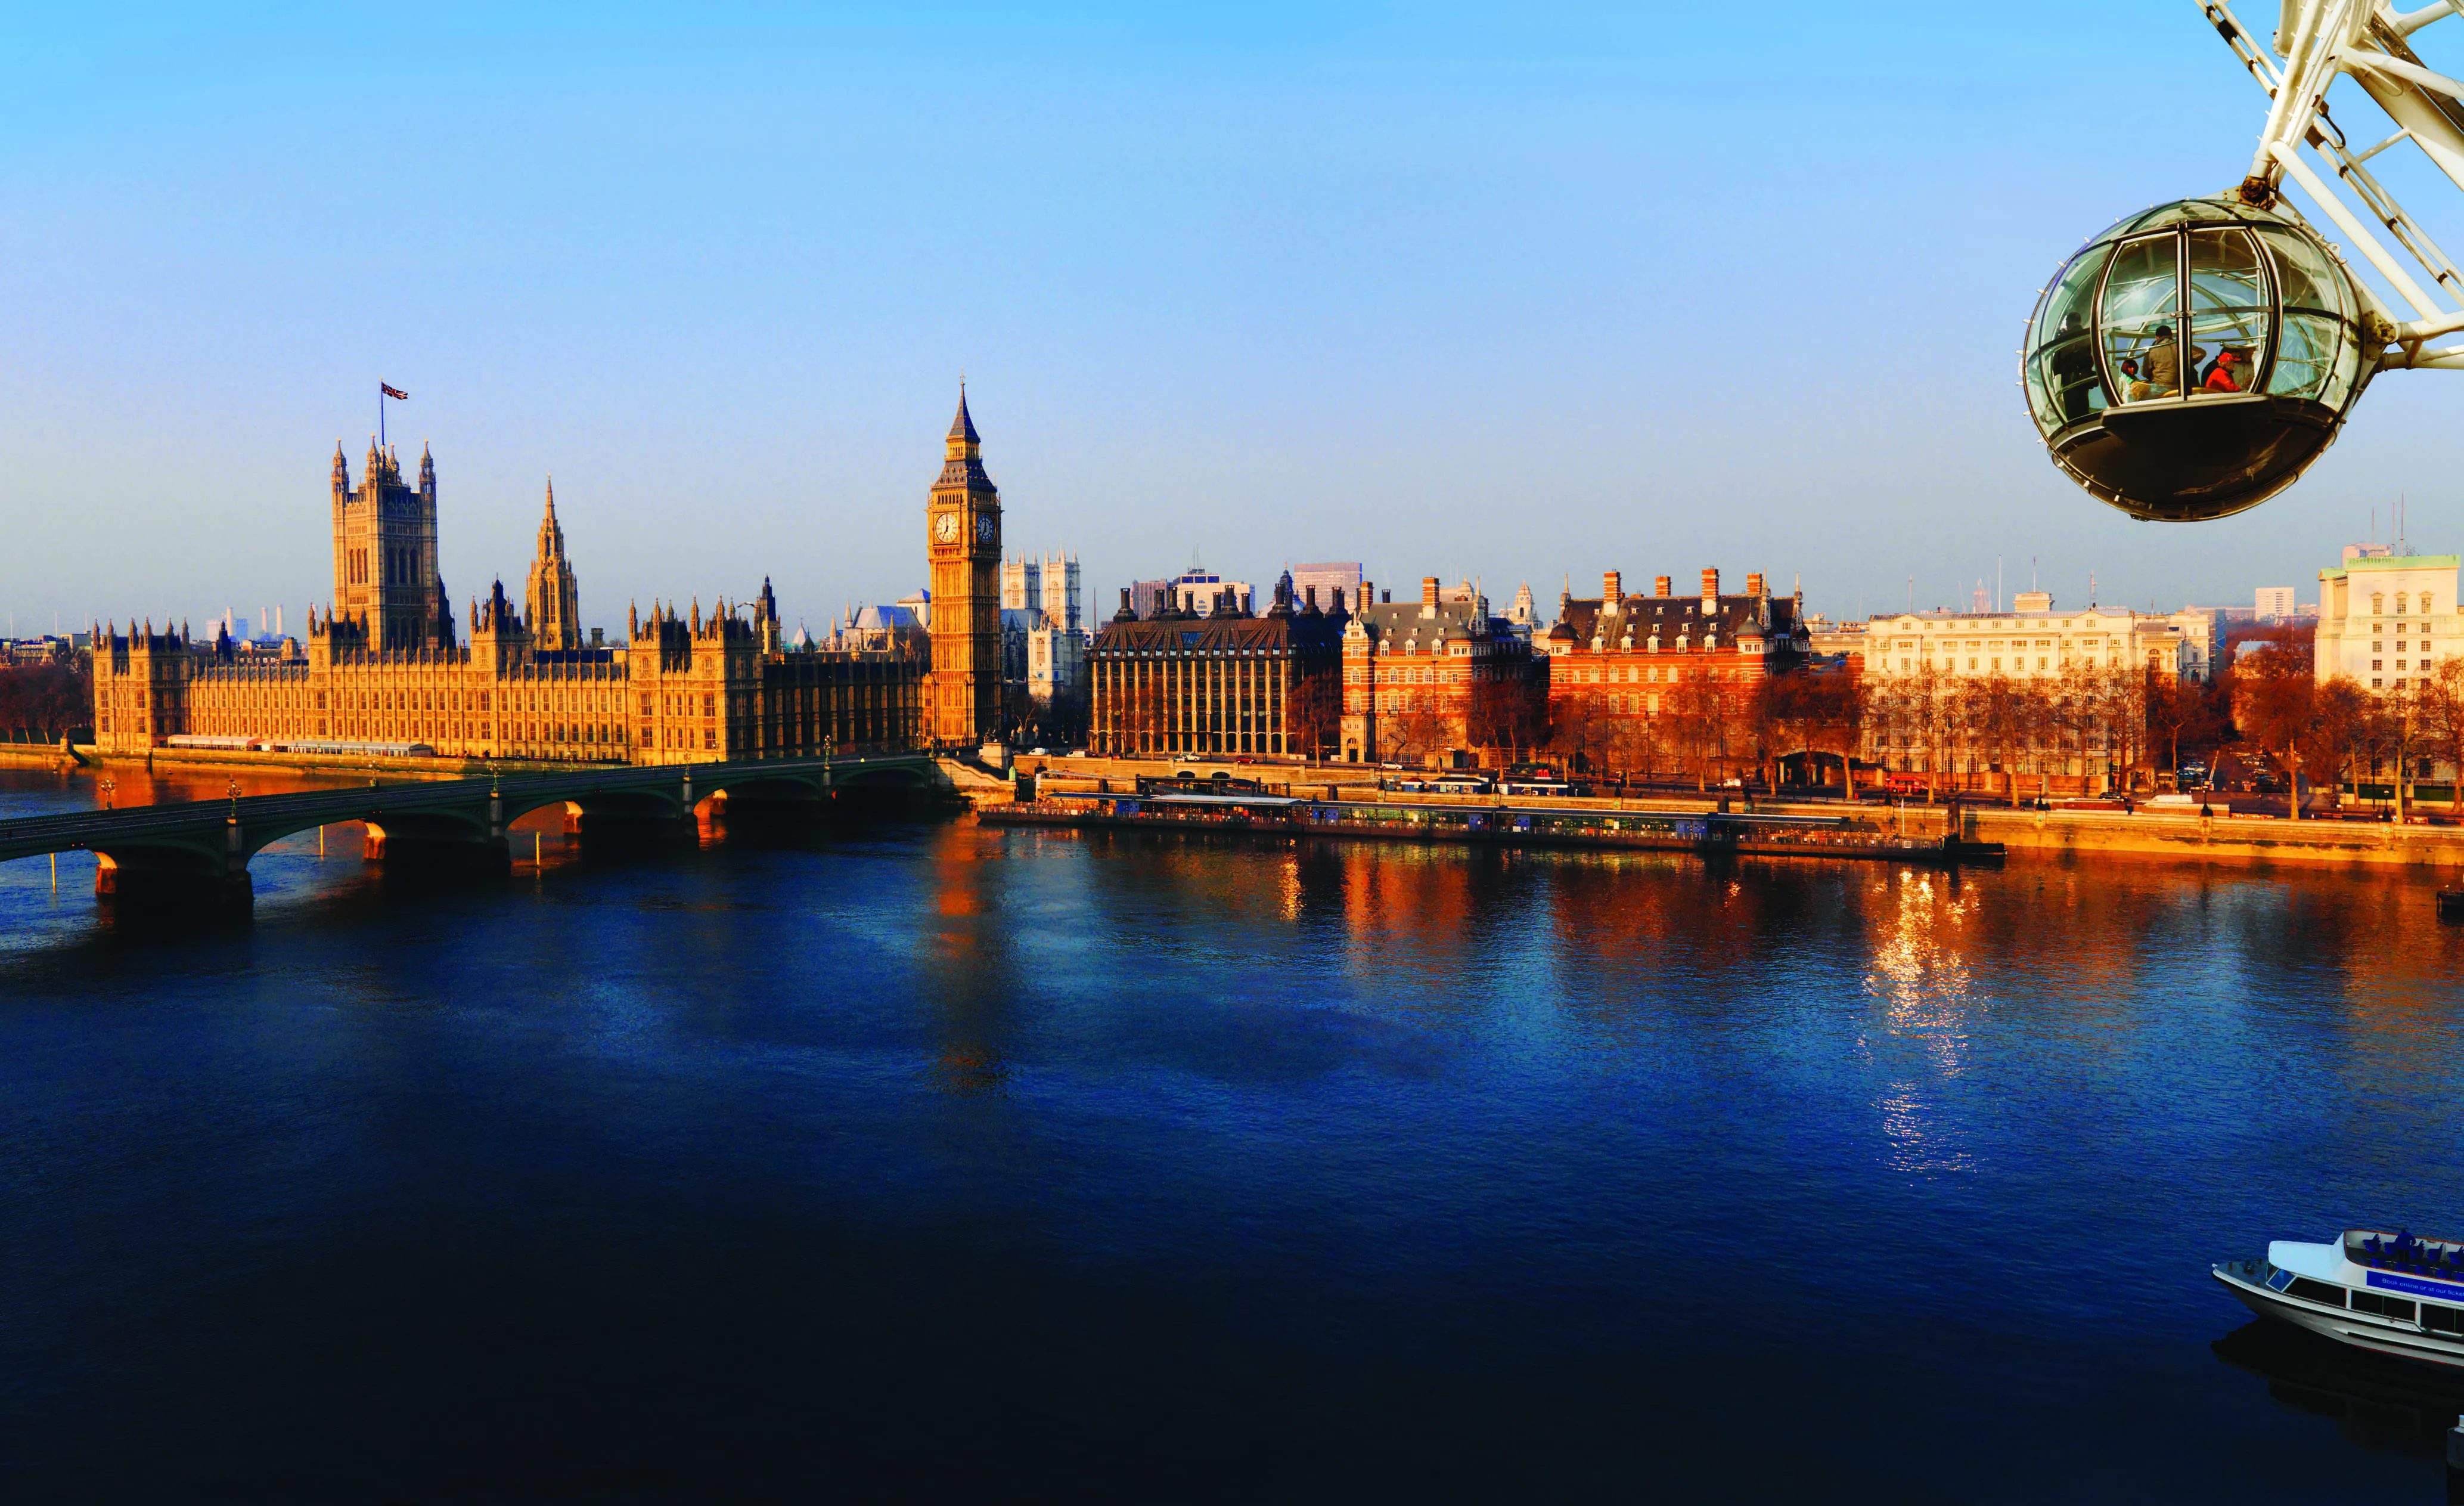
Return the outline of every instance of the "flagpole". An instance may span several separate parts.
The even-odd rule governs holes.
[[[385,400],[384,386],[381,382],[380,398],[380,454],[382,454],[385,445]]]

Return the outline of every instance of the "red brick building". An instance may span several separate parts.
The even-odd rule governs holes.
[[[1558,744],[1653,745],[1715,735],[1721,730],[1709,724],[1723,705],[1742,705],[1767,677],[1797,668],[1808,660],[1810,638],[1801,622],[1802,595],[1773,598],[1761,572],[1749,573],[1743,595],[1723,595],[1717,568],[1705,568],[1698,595],[1673,596],[1670,576],[1656,577],[1652,595],[1627,595],[1618,571],[1605,572],[1600,599],[1561,598],[1556,622],[1538,642],[1547,656],[1550,715]]]
[[[1519,751],[1544,735],[1548,680],[1546,666],[1535,660],[1530,643],[1488,612],[1486,602],[1471,585],[1442,593],[1437,577],[1427,577],[1419,603],[1364,605],[1351,617],[1342,638],[1343,694],[1340,758],[1348,762],[1460,765],[1472,763],[1483,750]]]

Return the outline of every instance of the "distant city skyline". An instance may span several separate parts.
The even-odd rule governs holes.
[[[1760,569],[1836,618],[1961,602],[1997,560],[2028,560],[2059,602],[2239,604],[2361,540],[2388,537],[2399,494],[2417,547],[2455,547],[2453,384],[2427,379],[2372,389],[2340,444],[2296,490],[2240,519],[2182,528],[2126,522],[2054,472],[2020,411],[2012,348],[2044,275],[2098,228],[2149,202],[2219,188],[2247,150],[2263,102],[2197,15],[2109,4],[2051,31],[2031,15],[1909,7],[1847,27],[1821,9],[1739,15],[1284,9],[1202,16],[1096,9],[679,12],[442,11],[421,27],[323,12],[50,17],[24,32],[0,127],[15,298],[0,388],[0,601],[19,624],[216,617],[239,602],[303,611],[330,595],[319,483],[336,439],[357,457],[384,380],[413,394],[386,416],[397,447],[434,446],[445,540],[438,566],[457,605],[521,579],[551,473],[592,627],[677,589],[748,599],[771,576],[788,621],[821,631],[847,601],[893,602],[924,584],[916,547],[939,437],[963,369],[1016,550],[1079,549],[1090,617],[1196,550],[1224,578],[1270,583],[1289,561],[1357,559],[1372,581],[1481,578],[1500,601],[1527,581],[1544,612],[1566,579]],[[2076,78],[2126,28],[2137,67],[2180,90],[2182,128],[2015,176],[2005,165],[2076,132]],[[369,108],[372,77],[416,89],[417,109]],[[1847,161],[1812,142],[1881,144]]]

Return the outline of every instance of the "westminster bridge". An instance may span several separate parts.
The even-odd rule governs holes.
[[[253,895],[248,863],[258,851],[289,835],[345,822],[365,824],[364,855],[370,858],[459,860],[502,871],[510,864],[509,830],[523,814],[561,806],[570,831],[690,821],[701,803],[819,808],[846,792],[885,795],[920,794],[946,781],[928,753],[634,766],[600,765],[562,771],[399,783],[100,809],[0,821],[0,861],[77,850],[98,854],[97,894],[109,897],[159,896],[245,904]]]

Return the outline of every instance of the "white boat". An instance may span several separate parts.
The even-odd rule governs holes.
[[[2211,1273],[2253,1311],[2362,1349],[2464,1369],[2464,1241],[2415,1238],[2409,1230],[2350,1229],[2336,1243],[2270,1242],[2267,1259],[2217,1262]]]

